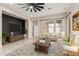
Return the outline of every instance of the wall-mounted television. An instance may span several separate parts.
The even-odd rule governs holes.
[[[20,28],[21,30],[20,26],[21,25],[9,23],[9,31],[12,32],[20,32]]]
[[[14,32],[14,35],[20,34],[24,34],[25,28],[25,20],[21,19],[11,16],[10,15],[2,14],[2,32],[6,33],[8,35],[12,33],[10,32]]]

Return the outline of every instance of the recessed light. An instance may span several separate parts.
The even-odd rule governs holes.
[[[48,8],[48,10],[51,10],[53,8]]]

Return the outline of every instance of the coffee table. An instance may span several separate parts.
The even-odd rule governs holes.
[[[39,41],[43,39],[40,39],[33,43],[35,46],[35,51],[41,51],[47,53],[48,53],[48,49],[50,45],[51,40],[50,39],[46,39],[45,42],[41,42]]]

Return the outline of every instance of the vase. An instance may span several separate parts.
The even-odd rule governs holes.
[[[27,35],[28,34],[24,34],[24,39],[26,39]]]

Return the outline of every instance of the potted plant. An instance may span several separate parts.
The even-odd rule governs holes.
[[[5,44],[6,34],[5,32],[2,32],[2,44]]]

